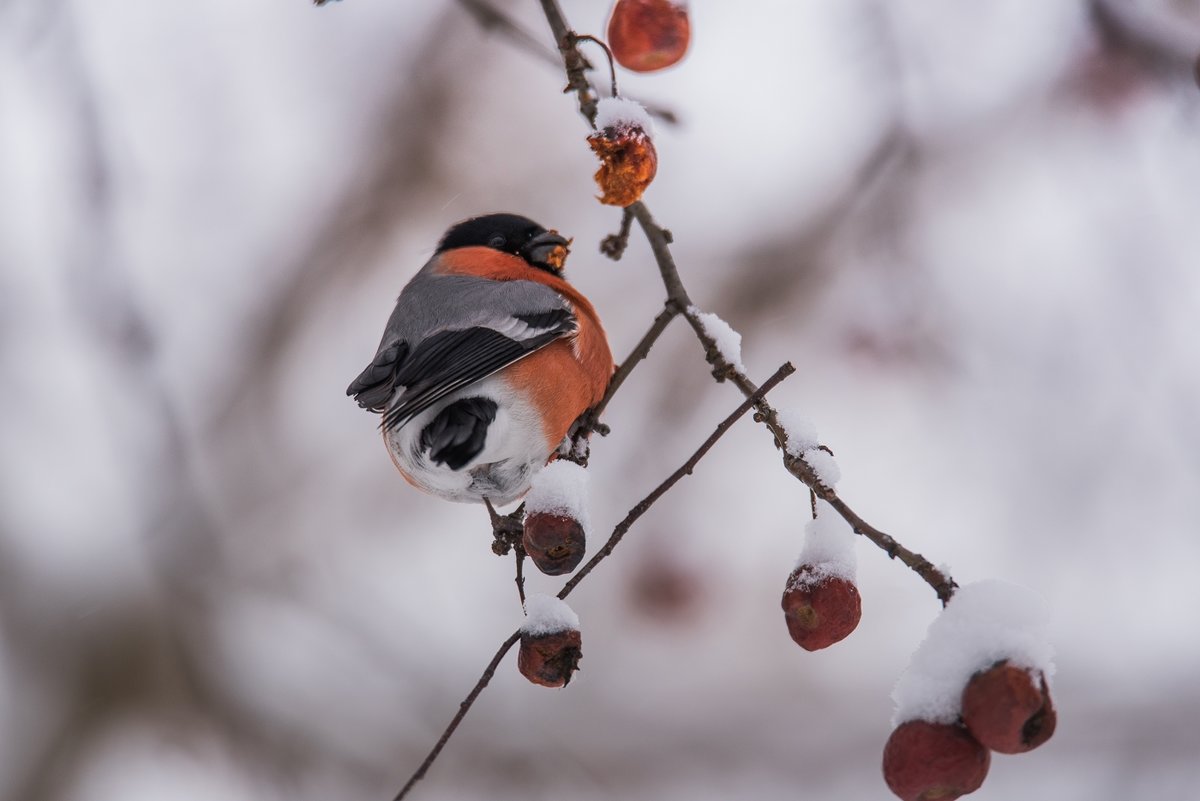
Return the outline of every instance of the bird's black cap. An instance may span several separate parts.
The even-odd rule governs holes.
[[[532,266],[555,273],[560,272],[562,264],[569,241],[532,220],[516,214],[498,213],[471,218],[456,224],[447,230],[439,244],[436,252],[440,253],[457,248],[476,246],[487,247],[521,257]],[[558,248],[562,248],[561,254],[556,258],[551,255]]]

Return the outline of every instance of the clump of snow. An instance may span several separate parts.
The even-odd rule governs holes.
[[[741,346],[742,336],[720,317],[714,314],[702,311],[697,307],[693,306],[688,309],[690,314],[698,319],[707,336],[714,341],[719,352],[725,361],[741,372],[745,373],[745,367],[741,360]]]
[[[841,477],[841,470],[833,456],[829,453],[819,448],[810,448],[802,454],[803,460],[811,467],[822,484],[827,487],[834,488]]]
[[[641,128],[648,138],[653,138],[654,134],[653,125],[650,115],[641,104],[633,100],[617,96],[604,98],[598,102],[595,124],[599,131],[610,127],[620,129]]]
[[[580,626],[578,615],[563,601],[551,595],[536,593],[528,595],[525,602],[526,619],[520,630],[523,633],[535,636],[544,635],[570,630],[578,630]]]
[[[1053,649],[1047,638],[1049,612],[1042,597],[1028,588],[996,580],[976,582],[959,589],[946,607],[930,626],[925,639],[916,650],[908,667],[893,690],[892,696],[896,705],[893,726],[915,719],[951,723],[960,716],[962,692],[973,674],[1005,659],[1015,666],[1042,673],[1048,681],[1054,671]]]
[[[777,418],[787,437],[785,449],[790,456],[803,459],[813,470],[822,484],[833,489],[841,477],[841,471],[832,454],[820,448],[816,427],[809,419],[793,409],[783,408],[777,411]]]
[[[813,422],[794,408],[779,408],[777,412],[777,418],[787,437],[786,452],[793,457],[802,457],[805,452],[816,447],[819,443],[817,430]]]
[[[548,513],[575,519],[587,533],[590,528],[587,512],[588,476],[586,469],[576,463],[565,460],[555,460],[536,474],[525,500],[525,513]]]
[[[825,502],[819,501],[818,517],[807,523],[805,531],[805,543],[794,567],[808,565],[812,568],[796,578],[794,583],[803,586],[815,584],[827,578],[840,578],[851,582],[855,581],[857,565],[856,550],[856,536],[848,524]]]

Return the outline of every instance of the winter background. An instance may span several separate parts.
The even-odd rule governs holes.
[[[342,392],[372,355],[394,297],[451,222],[490,210],[518,211],[576,237],[569,275],[598,305],[618,359],[634,345],[663,300],[648,248],[638,235],[619,264],[595,250],[620,213],[594,202],[593,159],[561,73],[480,27],[458,3],[351,0],[317,10],[301,0],[94,3],[77,0],[8,0],[0,5],[0,792],[5,801],[388,799],[421,760],[502,639],[520,623],[509,560],[494,557],[484,511],[420,496],[392,470],[374,425]],[[967,581],[1000,577],[1040,592],[1052,608],[1059,732],[1031,755],[997,758],[977,799],[1194,799],[1200,792],[1200,581],[1200,96],[1190,66],[1200,48],[1200,4],[1192,0],[809,0],[693,2],[694,47],[683,65],[656,76],[621,75],[624,92],[675,110],[682,124],[659,126],[660,173],[645,200],[676,240],[675,254],[695,300],[744,334],[743,359],[759,381],[789,358],[801,369],[772,398],[811,417],[842,468],[841,494],[862,516]],[[759,428],[743,421],[570,599],[583,624],[583,673],[563,692],[528,685],[508,659],[414,799],[890,799],[878,771],[895,682],[939,607],[929,587],[865,542],[857,546],[865,618],[849,641],[812,655],[790,643],[777,603],[800,545],[808,502]],[[594,444],[591,477],[594,544],[739,402],[736,391],[712,382],[694,337],[678,322],[607,411],[613,435]],[[608,3],[571,0],[563,8],[580,31],[602,33]],[[500,3],[549,43],[537,2]],[[553,593],[560,582],[533,575],[531,590]]]

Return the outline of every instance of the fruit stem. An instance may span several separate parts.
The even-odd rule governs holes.
[[[619,97],[614,58],[610,48],[604,41],[592,35],[571,33],[571,37],[576,43],[582,41],[590,41],[600,46],[604,51],[608,60],[610,69],[611,87],[611,93],[612,97]]]

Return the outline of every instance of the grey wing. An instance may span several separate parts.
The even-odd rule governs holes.
[[[499,282],[464,276],[418,276],[401,295],[374,360],[349,386],[347,394],[354,395],[360,406],[376,412],[387,410],[381,425],[386,429],[396,428],[452,392],[475,383],[576,330],[577,322],[567,302],[549,287],[528,281]],[[389,407],[389,402],[402,387],[403,391]]]

